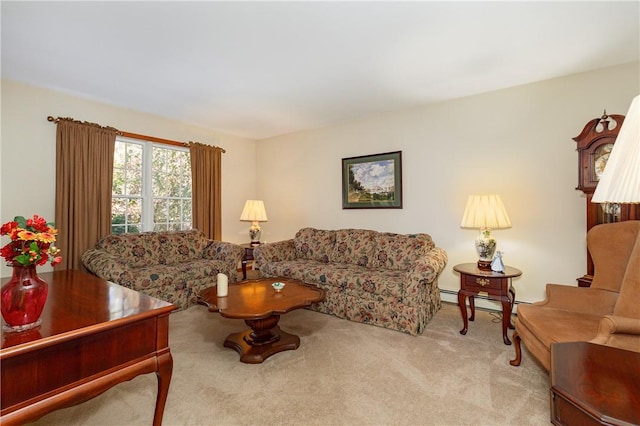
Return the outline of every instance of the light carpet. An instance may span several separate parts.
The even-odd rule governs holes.
[[[170,345],[174,361],[173,375],[163,421],[165,425],[549,425],[549,382],[547,372],[524,350],[521,367],[511,367],[508,361],[514,357],[514,348],[503,344],[500,323],[495,313],[478,310],[466,336],[459,335],[462,323],[458,306],[444,303],[421,336],[414,336],[373,326],[356,323],[304,309],[282,315],[280,323],[282,329],[301,336],[301,345],[298,350],[279,353],[256,365],[240,363],[237,352],[222,345],[226,335],[246,328],[242,321],[226,319],[199,305],[170,315]],[[151,425],[156,395],[156,375],[148,374],[118,385],[86,403],[52,412],[35,423],[41,425]]]

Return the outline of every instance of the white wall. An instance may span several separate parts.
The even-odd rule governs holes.
[[[29,216],[37,214],[50,221],[54,221],[55,205],[55,124],[48,122],[47,116],[73,117],[78,120],[93,122],[114,127],[124,131],[185,142],[194,141],[222,147],[227,151],[222,158],[223,173],[222,210],[222,240],[241,243],[248,240],[248,224],[238,221],[245,199],[255,198],[255,141],[224,134],[151,115],[72,96],[58,92],[26,85],[12,81],[2,80],[1,105],[1,116],[0,175],[0,219],[3,223],[12,219],[15,215]],[[12,272],[2,263],[1,276],[8,276]],[[3,236],[2,245],[9,241]]]
[[[52,221],[54,213],[55,159],[55,125],[46,121],[46,116],[67,116],[111,126],[126,131],[182,141],[191,140],[221,146],[228,151],[223,156],[223,240],[241,243],[247,240],[248,224],[237,221],[245,200],[256,197],[264,200],[270,221],[263,224],[263,240],[274,241],[291,238],[300,227],[311,226],[326,229],[356,227],[403,233],[426,232],[449,253],[449,262],[440,280],[440,289],[457,292],[460,278],[451,270],[454,264],[475,261],[474,231],[458,228],[467,197],[474,193],[500,193],[511,218],[514,228],[494,231],[506,264],[520,268],[524,276],[513,281],[518,301],[540,301],[547,281],[575,285],[575,278],[585,273],[585,199],[577,190],[577,153],[574,138],[591,118],[599,117],[605,107],[609,113],[625,114],[632,98],[640,92],[640,62],[633,63],[384,115],[255,142],[163,118],[10,81],[2,80],[0,170],[0,218],[3,223],[17,215],[39,214]],[[341,158],[397,150],[403,151],[404,208],[400,210],[341,210]],[[11,273],[2,265],[2,277]]]
[[[574,189],[578,182],[578,164],[575,138],[589,120],[600,116],[605,108],[610,113],[625,114],[633,97],[640,92],[639,62],[460,99],[406,111],[390,113],[326,128],[287,135],[256,142],[257,196],[264,200],[270,220],[263,225],[263,240],[274,241],[291,238],[300,227],[309,226],[325,229],[355,227],[402,233],[426,232],[449,253],[449,262],[440,279],[440,289],[458,292],[460,277],[451,268],[459,263],[477,260],[473,244],[477,231],[460,229],[459,225],[468,195],[478,193],[497,193],[501,195],[513,224],[512,229],[493,231],[506,264],[521,269],[524,275],[513,281],[517,301],[534,301],[543,299],[545,283],[552,282],[576,285],[575,279],[586,272],[585,197]],[[402,150],[404,208],[400,210],[342,210],[341,205],[341,158]]]

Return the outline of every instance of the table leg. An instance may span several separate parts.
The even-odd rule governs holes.
[[[153,425],[156,426],[161,426],[165,406],[172,374],[173,362],[171,354],[167,347],[167,351],[157,357],[158,369],[156,373],[158,383],[157,390],[157,396],[154,414]]]
[[[511,286],[510,285],[509,292],[510,296],[511,308],[509,319],[508,327],[511,329],[515,329],[515,327],[512,321],[511,320],[511,315],[515,301],[515,291],[513,287]]]
[[[241,264],[242,264],[243,280],[246,280],[247,278],[247,260],[243,258]]]
[[[472,294],[470,295],[469,296],[469,304],[471,312],[471,316],[469,318],[470,321],[474,321],[475,317],[475,298],[473,294]]]
[[[511,324],[512,303],[508,298],[504,298],[501,300],[502,306],[502,314],[503,316],[502,321],[502,325],[503,341],[505,345],[511,345],[511,342],[507,334],[507,330]]]
[[[300,340],[298,336],[284,332],[277,326],[280,316],[278,315],[273,315],[267,318],[255,320],[245,320],[245,323],[252,328],[243,332],[229,334],[224,343],[224,346],[234,349],[241,355],[240,361],[246,363],[261,363],[270,356],[282,351],[289,350],[294,350],[298,348],[300,344]]]
[[[464,329],[460,330],[460,334],[465,335],[466,335],[468,328],[468,324],[466,304],[466,300],[467,294],[462,290],[461,289],[458,293],[458,303],[463,321],[463,328]]]

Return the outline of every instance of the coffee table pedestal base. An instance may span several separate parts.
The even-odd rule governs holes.
[[[257,320],[244,320],[252,328],[242,332],[229,334],[224,343],[224,346],[236,350],[240,355],[240,362],[255,364],[261,363],[270,356],[282,351],[291,350],[296,350],[300,345],[300,340],[298,336],[282,331],[278,325],[279,316],[275,315],[268,318]]]

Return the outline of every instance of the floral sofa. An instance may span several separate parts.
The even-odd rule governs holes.
[[[426,234],[405,235],[360,229],[324,230],[304,228],[297,232],[293,239],[258,246],[253,250],[257,266],[263,276],[295,278],[326,290],[325,301],[313,305],[311,309],[350,320],[375,325],[416,335],[422,333],[427,323],[442,306],[437,281],[447,262],[447,255],[444,250],[435,246],[430,236]]]
[[[201,290],[214,284],[218,273],[227,274],[230,283],[237,282],[237,267],[244,254],[244,250],[240,245],[208,239],[200,230],[155,232],[134,234],[110,235],[101,239],[94,248],[87,250],[81,257],[84,266],[92,273],[102,278],[146,294],[172,303],[182,310],[196,303],[195,297]]]

